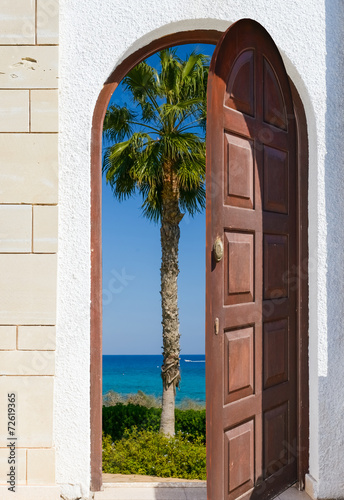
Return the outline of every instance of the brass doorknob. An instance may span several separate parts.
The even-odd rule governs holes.
[[[223,243],[221,237],[218,236],[215,240],[213,247],[213,251],[215,260],[216,262],[220,262],[222,260],[224,252],[224,248]]]

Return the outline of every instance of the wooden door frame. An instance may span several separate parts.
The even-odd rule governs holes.
[[[216,30],[195,30],[180,32],[165,36],[148,44],[127,57],[112,73],[105,83],[98,97],[93,116],[91,136],[91,293],[90,320],[90,402],[91,454],[90,458],[91,472],[91,491],[100,491],[102,486],[102,244],[101,223],[102,201],[102,130],[105,114],[110,98],[120,82],[131,69],[144,59],[158,51],[172,46],[190,43],[202,43],[217,44],[223,33]],[[291,86],[297,125],[298,153],[298,215],[299,219],[298,230],[298,288],[300,292],[298,298],[298,326],[297,330],[298,344],[298,440],[297,447],[299,460],[298,465],[298,475],[301,489],[304,487],[304,477],[308,470],[309,440],[308,341],[308,146],[306,117],[301,99],[292,81]]]

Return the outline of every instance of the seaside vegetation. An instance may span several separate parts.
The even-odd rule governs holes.
[[[103,435],[103,472],[115,474],[137,474],[161,477],[172,477],[188,479],[197,479],[206,480],[206,448],[199,438],[191,444],[179,431],[173,437],[149,430],[139,430],[134,426],[130,431],[126,431],[122,439],[114,443],[110,436]]]
[[[140,390],[136,393],[126,394],[121,394],[110,389],[103,397],[103,406],[107,407],[115,405],[119,403],[124,404],[131,404],[144,406],[147,408],[161,408],[161,398],[158,398],[152,395],[149,395]]]
[[[154,407],[155,408],[162,408],[162,399],[153,395],[149,395],[140,390],[137,391],[137,393],[121,394],[110,389],[106,394],[103,395],[103,406],[112,406],[118,403],[128,404],[129,403],[144,406],[148,408]],[[176,406],[182,410],[187,410],[192,409],[197,410],[201,410],[205,409],[205,405],[188,397],[184,397]]]
[[[106,113],[103,126],[103,134],[111,144],[106,148],[103,160],[103,171],[116,199],[122,202],[138,192],[142,197],[142,215],[160,225],[161,257],[160,275],[161,279],[161,296],[163,359],[161,374],[163,384],[160,432],[166,436],[175,434],[174,414],[176,390],[181,380],[180,365],[180,342],[178,292],[180,222],[187,212],[191,217],[205,209],[205,137],[207,82],[209,67],[209,57],[193,52],[184,60],[179,57],[176,48],[169,48],[158,52],[159,62],[157,69],[144,60],[134,67],[122,81],[123,89],[131,104],[121,106],[114,104],[109,107]]]
[[[161,408],[147,407],[130,403],[126,404],[118,403],[110,407],[103,407],[103,430],[105,434],[110,435],[113,441],[118,441],[124,436],[126,431],[135,427],[138,431],[147,430],[155,432],[159,431],[161,412]],[[206,439],[205,432],[205,410],[185,410],[175,409],[175,418],[176,432],[180,432],[190,443],[200,439],[204,445]]]
[[[187,479],[206,479],[206,435],[205,431],[206,421],[204,407],[183,409],[175,408],[175,418],[176,436],[166,436],[159,432],[161,413],[161,401],[140,391],[136,394],[124,396],[110,390],[103,398],[103,472],[117,474],[141,474],[162,477],[175,477]]]

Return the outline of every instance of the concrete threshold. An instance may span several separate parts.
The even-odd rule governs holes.
[[[103,491],[95,493],[94,500],[207,500],[206,485],[206,481],[199,481],[195,482],[189,481],[172,481],[166,482],[126,482],[110,483],[108,482],[103,484]]]
[[[153,481],[153,477],[140,482],[136,476],[135,481],[129,482],[124,482],[122,478],[117,482],[104,482],[103,491],[94,493],[94,500],[207,500],[206,481],[186,481],[180,480],[172,481],[174,479]],[[277,500],[311,500],[305,491],[299,491],[296,486],[289,488],[274,499]],[[110,481],[110,477],[105,480]]]

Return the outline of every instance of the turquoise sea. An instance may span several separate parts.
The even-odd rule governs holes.
[[[162,360],[162,355],[103,355],[103,394],[111,390],[124,395],[135,393],[139,390],[147,394],[157,397],[161,397],[162,391],[162,381],[160,376]],[[180,390],[177,390],[176,399],[176,403],[180,404],[184,398],[190,399],[200,404],[205,404],[205,355],[180,355],[181,377]]]

